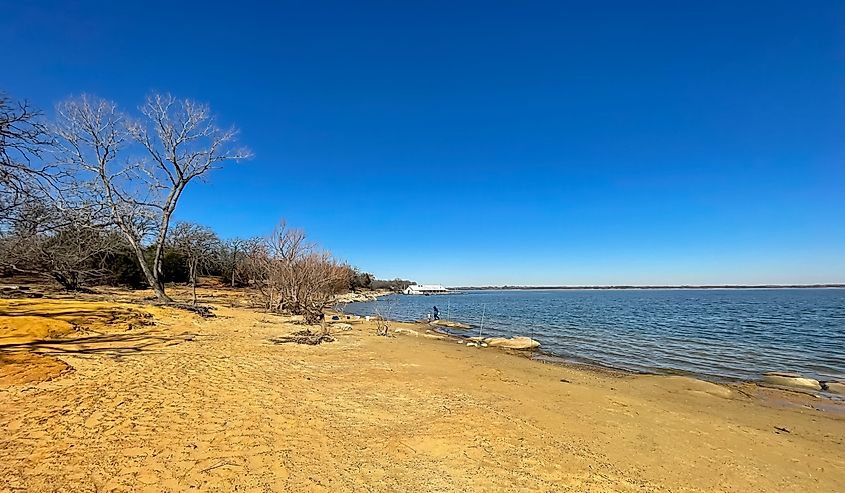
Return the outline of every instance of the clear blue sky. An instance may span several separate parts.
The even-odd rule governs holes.
[[[412,2],[253,2],[62,2],[1,0],[0,45],[5,53],[0,88],[48,110],[67,94],[94,93],[133,109],[151,89],[208,101],[223,122],[236,123],[256,158],[212,175],[210,182],[191,187],[178,211],[179,217],[209,225],[226,237],[267,234],[282,216],[343,258],[379,276],[448,284],[767,283],[845,282],[845,7],[843,2]]]

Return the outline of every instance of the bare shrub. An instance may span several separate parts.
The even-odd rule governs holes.
[[[392,304],[389,300],[387,303],[385,309],[382,309],[378,300],[377,300],[374,307],[375,317],[377,328],[376,335],[381,336],[389,336],[390,330],[390,315]]]
[[[352,273],[352,269],[334,259],[329,252],[318,249],[315,245],[306,241],[306,236],[303,230],[288,228],[283,221],[270,238],[263,242],[253,244],[244,254],[254,285],[259,291],[264,307],[270,311],[303,315],[307,323],[315,323],[322,320],[323,310],[331,305],[336,295],[348,289]]]
[[[25,225],[40,224],[40,228],[20,226],[0,236],[0,265],[13,272],[41,275],[51,278],[70,291],[78,291],[101,281],[110,274],[107,264],[108,256],[121,246],[120,239],[94,220],[83,211],[74,211],[56,215],[39,215],[40,221],[34,219],[35,215],[31,216],[32,222],[26,221]]]

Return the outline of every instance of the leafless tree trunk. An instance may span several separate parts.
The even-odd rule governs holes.
[[[234,288],[236,287],[236,272],[238,247],[239,245],[234,242],[232,252],[232,260],[231,283],[231,287]]]
[[[159,300],[172,301],[166,294],[161,278],[162,257],[172,215],[185,188],[194,179],[203,176],[228,161],[236,161],[250,157],[250,151],[233,147],[237,131],[232,128],[224,130],[216,126],[208,106],[188,100],[181,100],[169,95],[153,94],[141,107],[142,119],[132,120],[123,115],[112,102],[88,96],[69,100],[59,105],[57,130],[65,162],[88,176],[87,189],[96,203],[106,206],[114,223],[124,235],[138,259],[145,277]],[[140,160],[119,159],[133,143],[142,149],[148,158]],[[153,253],[152,266],[147,263],[144,245],[148,239]]]
[[[224,248],[224,255],[230,256],[223,261],[224,269],[230,269],[229,275],[231,288],[236,288],[240,272],[242,270],[245,259],[244,257],[249,246],[251,240],[247,240],[236,238],[226,242]]]
[[[169,242],[174,248],[185,256],[192,289],[192,296],[193,304],[196,305],[197,299],[196,289],[197,281],[200,271],[212,265],[216,259],[216,254],[220,241],[211,229],[202,226],[185,222],[181,222],[174,225]]]

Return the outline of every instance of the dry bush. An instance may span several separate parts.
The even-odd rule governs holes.
[[[0,267],[15,273],[40,275],[56,281],[69,291],[81,291],[107,278],[110,273],[107,264],[108,257],[121,246],[120,238],[82,211],[48,215],[34,213],[24,221],[18,222],[18,227],[0,234]]]
[[[269,311],[299,315],[303,315],[307,323],[316,323],[322,319],[323,310],[332,303],[336,295],[348,289],[353,271],[350,267],[337,261],[329,252],[321,250],[307,240],[303,230],[287,228],[284,221],[267,241],[253,243],[244,253],[245,271],[250,275],[253,284],[259,291],[264,307]]]

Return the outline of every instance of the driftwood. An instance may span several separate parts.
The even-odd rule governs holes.
[[[291,343],[311,345],[317,345],[326,342],[334,342],[336,338],[325,332],[312,333],[310,330],[302,330],[289,335],[272,338],[271,341],[276,344]]]
[[[197,305],[185,303],[167,302],[158,302],[157,298],[148,297],[143,300],[157,306],[168,307],[194,312],[204,318],[214,318],[213,308],[205,305]]]
[[[30,291],[30,288],[26,286],[2,286],[0,289],[0,298],[41,298],[45,295],[43,293]]]
[[[210,306],[179,303],[169,303],[164,306],[169,306],[180,309],[193,312],[199,315],[204,318],[211,318],[215,317],[215,316]]]

